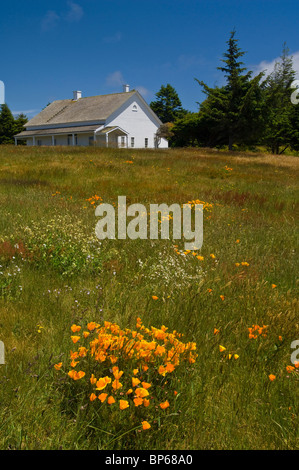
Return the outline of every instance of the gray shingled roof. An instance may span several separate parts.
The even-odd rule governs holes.
[[[81,98],[76,101],[70,99],[54,101],[45,108],[28,122],[26,124],[26,128],[33,126],[44,126],[54,124],[60,124],[78,122],[104,121],[116,110],[132,96],[136,91],[128,92]]]
[[[100,127],[99,123],[98,125],[88,126],[81,126],[67,127],[63,127],[48,129],[26,130],[14,136],[16,137],[23,138],[35,136],[57,135],[61,134],[84,133],[93,133],[96,129]]]

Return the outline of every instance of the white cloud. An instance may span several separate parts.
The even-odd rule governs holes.
[[[22,110],[12,111],[12,114],[15,116],[19,116],[17,115],[23,114],[27,116],[27,118],[30,114],[31,116],[35,114],[39,111],[41,111],[38,109],[29,109],[25,110]]]
[[[76,22],[80,21],[83,15],[83,10],[81,6],[71,1],[68,1],[69,10],[66,14],[65,18],[70,22]]]
[[[47,31],[52,29],[56,27],[60,19],[60,17],[55,11],[49,10],[46,14],[42,20],[41,24],[41,28],[43,31]]]
[[[148,89],[142,86],[138,86],[135,88],[144,98],[147,97],[147,96],[152,94]]]
[[[117,32],[113,35],[109,36],[103,38],[103,42],[107,44],[112,44],[120,42],[122,38],[122,34],[121,32]]]
[[[64,13],[58,13],[53,10],[48,10],[41,22],[41,27],[42,31],[48,31],[54,29],[58,25],[59,21],[66,21],[72,23],[80,21],[84,13],[82,7],[78,4],[71,1],[67,2],[68,6],[68,10]]]
[[[278,57],[270,61],[265,61],[267,60],[262,61],[258,64],[252,67],[253,72],[254,70],[254,75],[258,75],[260,72],[265,71],[265,76],[267,76],[273,72],[276,61],[277,63],[280,59],[280,57]],[[293,68],[296,73],[298,79],[299,77],[299,51],[289,55],[292,56],[293,60]]]
[[[121,72],[119,71],[115,71],[107,76],[106,79],[106,85],[110,87],[120,86],[126,83]]]

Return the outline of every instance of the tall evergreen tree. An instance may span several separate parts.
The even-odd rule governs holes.
[[[228,48],[222,59],[224,65],[217,68],[225,74],[226,81],[226,85],[222,87],[210,88],[203,82],[195,79],[203,88],[203,90],[207,97],[200,107],[200,112],[201,120],[203,125],[210,129],[209,134],[211,144],[226,144],[232,151],[234,143],[249,143],[255,139],[257,132],[260,128],[259,123],[261,116],[259,107],[261,104],[261,92],[259,83],[263,73],[252,79],[252,71],[244,73],[247,69],[243,67],[244,63],[239,60],[245,53],[238,46],[238,41],[235,37],[235,31],[232,31],[227,42]]]
[[[1,106],[0,117],[0,144],[9,144],[14,143],[15,127],[15,121],[13,116],[9,108],[6,104],[2,104]]]
[[[15,118],[14,127],[14,134],[17,134],[25,130],[25,125],[28,121],[28,120],[25,114],[21,113]],[[18,145],[25,145],[25,141],[24,140],[20,140],[18,143]]]
[[[264,142],[274,154],[281,154],[289,147],[294,140],[294,130],[292,120],[294,123],[294,106],[291,101],[291,94],[293,91],[291,85],[295,78],[296,73],[293,68],[293,59],[289,55],[289,50],[284,43],[281,57],[275,64],[273,72],[267,77],[264,83],[265,87],[265,107],[267,114],[264,138]]]
[[[178,95],[175,89],[169,84],[165,85],[167,86],[162,85],[159,91],[155,95],[157,99],[149,104],[151,108],[157,115],[162,122],[162,123],[173,122],[178,118],[182,116],[186,111],[182,108],[182,104]]]

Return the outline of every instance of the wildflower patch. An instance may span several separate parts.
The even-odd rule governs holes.
[[[136,329],[121,329],[118,324],[104,321],[102,325],[96,322],[89,322],[85,327],[75,324],[71,325],[71,342],[78,347],[70,351],[69,363],[64,364],[61,362],[54,365],[55,370],[63,373],[73,381],[81,384],[78,393],[85,393],[86,399],[97,413],[103,411],[103,407],[112,411],[110,418],[114,420],[116,408],[121,413],[128,413],[127,418],[144,430],[150,429],[153,422],[174,411],[176,407],[175,403],[179,396],[179,380],[176,373],[179,369],[194,363],[197,357],[195,342],[182,342],[182,335],[176,331],[168,332],[168,328],[164,324],[159,328],[152,326],[148,328],[144,326],[141,319],[137,318]]]

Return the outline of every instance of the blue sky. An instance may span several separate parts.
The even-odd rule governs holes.
[[[29,118],[38,113],[47,103],[57,99],[72,98],[72,90],[81,90],[84,96],[122,92],[122,84],[127,83],[133,88],[138,89],[148,103],[155,98],[155,94],[163,84],[170,83],[177,91],[184,107],[192,112],[197,110],[197,103],[203,100],[204,96],[194,78],[205,81],[210,86],[223,83],[223,75],[217,68],[226,49],[230,32],[235,28],[239,46],[246,53],[243,59],[249,70],[258,71],[266,68],[270,70],[282,50],[282,46],[285,41],[294,59],[294,67],[299,73],[299,0],[104,0],[31,0],[21,1],[1,2],[0,23],[1,58],[0,67],[0,78],[5,84],[5,101],[14,113],[24,112]]]

